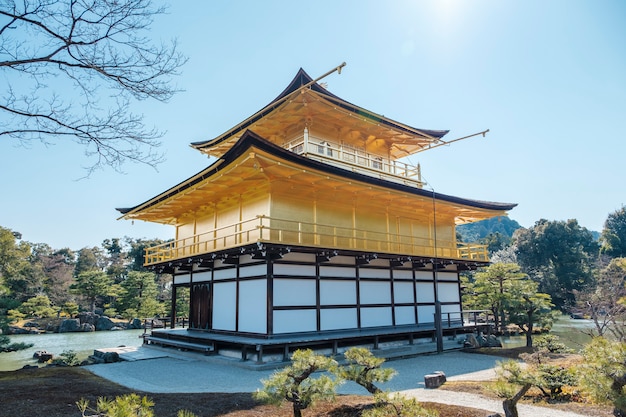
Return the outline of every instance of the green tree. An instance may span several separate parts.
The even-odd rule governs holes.
[[[95,412],[97,417],[153,417],[154,413],[152,409],[154,402],[146,396],[142,397],[135,393],[131,393],[111,399],[103,397],[99,397],[95,409],[91,409],[89,401],[83,398],[75,403],[80,410],[82,417],[95,416],[91,413]]]
[[[614,407],[613,414],[617,417],[626,417],[626,343],[618,341],[611,341],[605,338],[596,337],[582,350],[585,360],[579,369],[579,377],[580,385],[596,399],[600,401],[610,401]]]
[[[23,303],[22,303],[18,310],[28,317],[48,318],[56,316],[58,310],[52,307],[52,304],[49,298],[45,295],[39,295],[29,299]]]
[[[396,373],[393,369],[389,368],[385,369],[381,367],[385,360],[384,358],[376,358],[367,348],[352,347],[345,352],[344,355],[347,361],[346,365],[338,368],[334,371],[336,375],[342,379],[353,381],[362,386],[372,394],[383,392],[374,384],[380,382],[388,382]]]
[[[503,398],[503,409],[505,413],[505,417],[518,417],[519,415],[517,408],[517,404],[534,384],[534,377],[522,367],[520,363],[513,360],[509,360],[499,363],[496,369],[498,379],[493,388],[498,395]]]
[[[540,284],[539,290],[550,295],[556,307],[562,310],[575,305],[575,292],[585,289],[589,285],[593,284],[593,276],[594,266],[598,253],[598,245],[590,231],[580,226],[576,220],[560,221],[550,221],[543,219],[536,222],[532,228],[517,230],[515,235],[517,260],[523,271]]]
[[[108,257],[106,271],[109,276],[113,279],[115,283],[120,283],[125,279],[127,270],[125,263],[126,263],[126,255],[120,239],[118,238],[114,238],[110,239],[106,239],[102,242],[102,246],[108,254]]]
[[[0,55],[0,65],[7,81],[1,105],[0,135],[26,143],[36,140],[48,143],[55,139],[69,138],[84,147],[86,155],[94,161],[90,170],[106,165],[118,169],[126,161],[146,163],[152,165],[160,161],[160,155],[154,151],[161,133],[143,126],[142,117],[129,111],[132,103],[146,99],[167,101],[176,91],[171,85],[171,78],[186,60],[177,50],[176,42],[153,44],[147,36],[154,17],[163,14],[166,9],[162,6],[153,7],[151,0],[129,0],[107,1],[34,0],[21,2],[9,1],[0,6],[1,21],[0,32],[4,35]]]
[[[0,295],[9,295],[13,298],[22,301],[37,294],[41,289],[42,283],[37,280],[38,276],[33,273],[33,269],[31,263],[31,245],[25,241],[21,241],[21,234],[2,227],[0,227]]]
[[[131,271],[126,278],[120,285],[121,289],[116,300],[116,309],[124,315],[128,319],[136,317],[144,318],[151,317],[164,312],[164,306],[160,304],[157,298],[158,294],[157,285],[155,281],[155,274],[150,272]]]
[[[97,247],[88,248],[86,247],[79,250],[76,261],[74,272],[74,278],[85,272],[96,271],[104,271],[106,267],[106,259],[101,249]]]
[[[478,310],[485,309],[490,310],[494,317],[494,323],[496,330],[503,332],[507,322],[507,313],[506,308],[510,304],[509,299],[511,296],[510,289],[515,285],[516,281],[527,279],[527,275],[521,272],[519,265],[510,263],[494,263],[485,269],[475,274],[472,279],[462,278],[465,287],[463,300],[465,305],[468,309],[474,309]]]
[[[107,296],[114,295],[115,291],[115,287],[113,285],[113,280],[105,273],[101,271],[90,271],[79,274],[75,283],[70,287],[71,291],[85,297],[89,303],[91,312],[95,312],[97,300]]]
[[[601,253],[614,258],[621,257],[626,257],[626,206],[622,206],[620,209],[608,215],[607,219],[605,222],[600,239],[601,243]]]
[[[317,378],[310,378],[314,372],[328,370],[338,364],[330,358],[321,355],[317,355],[309,349],[295,351],[292,357],[292,365],[276,372],[266,380],[262,380],[263,390],[256,391],[254,395],[256,399],[267,403],[278,404],[285,400],[292,403],[294,417],[302,417],[302,411],[318,400],[327,400],[334,399],[338,382],[326,374],[322,374]]]
[[[532,337],[535,326],[539,325],[544,328],[551,328],[555,315],[552,310],[553,305],[548,294],[538,292],[538,284],[530,279],[522,280],[514,281],[514,285],[509,288],[509,294],[506,307],[508,314],[509,321],[514,324],[526,335],[526,347],[532,347]]]
[[[429,410],[425,408],[414,398],[408,398],[399,393],[391,394],[381,392],[374,395],[375,405],[373,408],[366,410],[362,413],[362,417],[437,417],[439,414],[435,411]]]
[[[126,243],[129,247],[127,255],[129,262],[128,268],[132,270],[144,272],[148,270],[143,266],[145,261],[145,248],[152,247],[165,243],[165,241],[160,239],[135,239],[127,237],[125,239]]]

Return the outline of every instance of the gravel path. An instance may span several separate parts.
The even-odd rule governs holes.
[[[461,392],[447,391],[444,389],[427,389],[420,388],[408,390],[400,391],[400,393],[408,397],[414,397],[421,402],[434,402],[476,408],[504,415],[501,400],[495,400],[474,394]],[[524,404],[518,404],[519,417],[596,417],[592,415],[585,415],[548,408]]]
[[[236,360],[196,355],[178,355],[169,350],[164,355],[162,350],[142,348],[138,352],[141,360],[86,366],[92,373],[132,389],[153,393],[234,392],[253,392],[263,386],[260,380],[268,378],[273,372],[272,370],[255,370],[239,366],[242,363]],[[381,389],[414,397],[421,401],[435,402],[483,409],[495,413],[503,414],[501,401],[489,399],[475,394],[449,391],[442,389],[424,389],[423,376],[436,371],[443,371],[449,380],[489,380],[495,377],[494,367],[501,358],[486,355],[472,354],[456,351],[451,351],[436,355],[424,355],[408,359],[387,361],[384,366],[394,368],[398,373],[389,383],[379,385]],[[536,406],[522,404],[518,406],[520,417],[593,417]],[[364,394],[363,388],[354,383],[345,383],[337,390],[341,394]]]

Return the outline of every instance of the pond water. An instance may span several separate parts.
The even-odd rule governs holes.
[[[581,349],[592,339],[586,332],[594,327],[593,321],[582,319],[573,319],[568,316],[561,316],[554,324],[551,333],[559,337],[559,341],[577,353]],[[521,336],[500,337],[504,347],[509,348],[526,346],[526,339],[523,335]]]
[[[37,350],[45,350],[52,353],[57,357],[65,351],[73,350],[81,361],[85,359],[96,349],[122,346],[140,346],[143,342],[142,336],[143,330],[138,330],[101,331],[93,332],[57,333],[18,335],[10,335],[11,343],[33,343],[31,348],[15,352],[0,353],[0,371],[7,371],[19,369],[26,365],[37,365],[37,360],[32,357]]]

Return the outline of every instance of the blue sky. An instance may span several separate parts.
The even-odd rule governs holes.
[[[345,61],[348,66],[325,79],[331,92],[355,104],[414,127],[429,129],[449,129],[448,140],[489,129],[486,138],[474,138],[412,156],[409,161],[421,164],[423,176],[437,192],[481,200],[519,203],[509,216],[527,228],[542,217],[551,220],[577,219],[582,226],[600,231],[608,214],[626,205],[624,164],[626,152],[626,2],[619,0],[539,0],[512,1],[492,0],[320,1],[303,3],[287,1],[216,1],[189,0],[173,2],[167,15],[159,17],[152,26],[154,40],[175,38],[189,59],[175,83],[184,90],[167,103],[141,102],[134,108],[145,115],[147,124],[167,131],[160,149],[168,159],[155,170],[143,165],[126,165],[124,175],[106,168],[81,181],[89,161],[78,144],[62,142],[47,146],[35,142],[26,148],[4,138],[0,144],[1,178],[0,225],[21,232],[25,241],[48,243],[54,248],[97,246],[106,238],[129,236],[137,238],[172,238],[173,227],[117,220],[115,208],[137,205],[205,168],[211,161],[187,145],[191,142],[213,138],[266,105],[282,91],[301,66],[314,78]]]

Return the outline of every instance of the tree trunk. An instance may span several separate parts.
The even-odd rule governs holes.
[[[294,417],[302,417],[302,415],[300,407],[294,402],[293,405],[293,413]]]
[[[532,347],[532,343],[533,323],[533,318],[532,314],[528,314],[528,325],[526,335],[526,347]]]
[[[511,398],[503,400],[503,410],[505,414],[505,417],[519,417],[517,409],[517,403],[525,394],[531,387],[531,384],[525,384],[520,390],[520,391]]]

